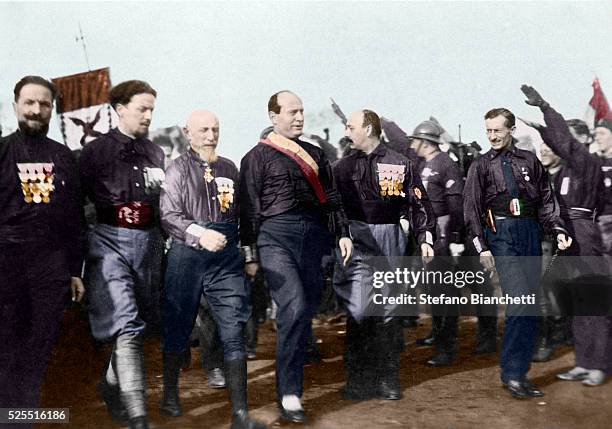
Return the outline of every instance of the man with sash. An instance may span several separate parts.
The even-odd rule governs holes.
[[[66,146],[46,137],[57,91],[53,84],[40,76],[26,76],[15,85],[13,105],[18,124],[18,130],[0,140],[0,380],[0,408],[39,408],[41,386],[71,288],[73,301],[80,301],[84,293],[81,274],[84,251],[84,233],[85,227],[76,164],[71,152]],[[31,427],[20,423],[14,427]]]
[[[432,260],[435,229],[435,215],[417,171],[409,159],[380,143],[381,125],[378,115],[370,110],[360,110],[351,114],[346,124],[346,135],[351,138],[355,151],[334,164],[333,172],[350,225],[354,246],[354,253],[350,263],[343,267],[341,255],[337,252],[337,263],[334,272],[334,287],[340,301],[347,310],[347,324],[345,362],[347,382],[342,391],[344,399],[362,400],[377,397],[389,400],[397,400],[403,397],[399,378],[400,354],[404,345],[399,305],[382,305],[374,299],[379,290],[384,295],[393,296],[393,292],[374,288],[374,271],[394,271],[403,266],[401,257],[405,256],[407,245],[407,232],[412,228],[425,262]]]
[[[575,281],[575,287],[580,288],[580,276],[605,275],[609,274],[609,267],[604,263],[602,242],[600,232],[595,221],[596,210],[604,205],[605,187],[601,166],[604,160],[589,151],[588,144],[590,137],[586,123],[576,120],[567,121],[547,103],[535,89],[524,84],[521,89],[527,98],[526,103],[540,108],[544,116],[545,126],[532,122],[525,122],[538,130],[546,146],[550,147],[564,162],[554,174],[553,187],[560,205],[561,217],[574,240],[574,244],[559,255],[570,257],[562,259],[555,269],[556,276]],[[573,316],[572,325],[576,356],[576,366],[568,372],[556,375],[560,379],[573,381],[582,380],[583,384],[591,386],[601,385],[612,370],[609,353],[612,345],[612,318],[601,315],[589,315]],[[553,348],[545,344],[547,356],[552,354]]]
[[[330,165],[321,149],[299,139],[303,132],[304,114],[302,102],[298,96],[289,91],[282,91],[273,95],[268,102],[268,115],[275,129],[242,158],[240,176],[241,243],[246,253],[247,273],[253,275],[259,261],[265,274],[272,298],[279,308],[276,317],[277,329],[276,367],[277,395],[282,419],[302,423],[307,419],[300,400],[303,388],[303,369],[306,345],[311,333],[311,321],[318,305],[323,282],[321,266],[322,256],[332,243],[327,224],[333,224],[332,230],[339,239],[339,244],[345,264],[351,256],[352,249],[347,220],[334,184]]]
[[[238,239],[238,210],[235,196],[238,190],[238,170],[232,161],[217,155],[216,150],[219,137],[219,121],[213,113],[206,110],[195,110],[188,119],[184,131],[191,148],[172,163],[168,169],[160,204],[162,225],[173,239],[168,255],[163,303],[163,320],[162,333],[164,392],[160,412],[173,416],[180,416],[182,412],[179,402],[178,379],[183,357],[194,325],[202,294],[206,297],[217,326],[223,349],[226,381],[232,406],[232,429],[265,429],[265,425],[249,418],[247,407],[247,369],[243,330],[250,313],[248,292],[244,271],[244,260],[240,254]]]
[[[159,290],[161,274],[160,269],[163,250],[163,242],[159,225],[159,190],[164,177],[164,153],[159,147],[146,138],[155,104],[156,92],[148,83],[132,79],[116,86],[110,90],[110,103],[119,116],[119,126],[86,145],[81,153],[80,168],[84,193],[95,206],[97,222],[90,231],[88,239],[88,254],[86,262],[86,283],[89,288],[89,312],[92,334],[97,340],[113,342],[112,352],[98,388],[112,416],[119,420],[129,420],[130,428],[147,428],[143,340],[147,324],[154,326],[159,323]]]
[[[464,218],[468,231],[485,269],[489,271],[496,269],[499,275],[503,296],[520,299],[507,305],[502,352],[500,356],[501,380],[504,386],[514,398],[523,398],[544,396],[542,392],[525,377],[529,369],[537,332],[538,306],[523,303],[524,297],[535,297],[539,292],[541,265],[540,225],[547,232],[556,234],[559,248],[566,249],[572,242],[559,217],[559,206],[555,198],[545,169],[533,153],[516,148],[512,135],[515,129],[515,115],[507,109],[496,107],[485,114],[485,126],[491,149],[473,162],[469,170],[465,186],[464,203]],[[486,228],[481,222],[486,221]]]

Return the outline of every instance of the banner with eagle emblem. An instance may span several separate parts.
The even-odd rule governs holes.
[[[109,102],[109,93],[111,85],[109,67],[82,73],[52,79],[58,90],[58,96],[56,107],[60,122],[60,127],[65,144],[72,150],[79,150],[90,141],[106,133],[117,124],[117,117]]]

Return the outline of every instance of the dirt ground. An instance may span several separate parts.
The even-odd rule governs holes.
[[[606,429],[612,427],[612,382],[596,388],[585,387],[579,383],[556,381],[554,374],[571,366],[575,357],[570,347],[557,350],[552,361],[533,365],[529,376],[546,392],[546,397],[522,400],[512,399],[502,388],[499,379],[497,355],[471,356],[476,326],[474,318],[463,318],[460,327],[460,354],[456,364],[445,368],[427,368],[423,363],[431,356],[432,348],[415,346],[415,338],[428,332],[430,319],[423,318],[418,328],[405,330],[406,350],[402,356],[401,378],[405,397],[399,401],[374,400],[359,402],[341,400],[339,389],[344,383],[342,356],[344,345],[344,323],[338,320],[330,322],[322,318],[315,322],[315,331],[320,343],[323,362],[306,366],[304,404],[310,419],[305,428],[327,429],[438,428],[473,428],[478,427],[551,429],[572,428]],[[109,429],[127,427],[111,420],[95,390],[106,356],[105,352],[93,345],[83,311],[75,308],[67,312],[59,341],[55,348],[43,390],[42,407],[69,407],[71,420],[67,427]],[[152,338],[146,341],[146,357],[148,388],[148,406],[152,428],[184,429],[207,428],[228,428],[230,409],[226,391],[210,389],[199,363],[199,350],[193,349],[191,369],[181,373],[181,397],[184,415],[177,418],[161,416],[158,410],[161,392],[161,356],[158,339]],[[274,427],[280,427],[276,408],[274,366],[275,334],[271,323],[267,322],[260,329],[257,359],[249,362],[249,401],[252,414]],[[37,427],[51,429],[59,426],[47,424]]]

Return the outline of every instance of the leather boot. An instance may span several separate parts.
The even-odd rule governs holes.
[[[444,366],[452,364],[456,358],[457,352],[457,337],[458,317],[454,316],[443,316],[441,320],[436,339],[436,355],[427,361],[425,365],[432,367]]]
[[[247,372],[246,359],[241,359],[225,361],[226,381],[229,389],[229,393],[232,409],[232,418],[231,429],[268,429],[266,424],[250,418],[248,414],[247,395]]]
[[[494,353],[497,351],[497,316],[478,316],[478,330],[476,344],[475,348],[473,352],[475,355]]]
[[[540,318],[540,324],[538,332],[538,336],[535,343],[534,352],[532,357],[532,361],[537,362],[545,362],[550,360],[554,351],[554,347],[552,345],[552,335],[553,327],[551,318],[547,316]]]
[[[372,397],[374,391],[372,383],[373,379],[371,371],[368,372],[366,367],[369,362],[369,352],[371,348],[368,345],[366,331],[368,327],[369,320],[367,319],[359,323],[350,315],[348,315],[346,325],[346,350],[344,356],[344,362],[346,373],[346,384],[341,390],[342,398],[348,400],[364,400]]]
[[[399,341],[399,336],[397,331],[401,329],[396,320],[394,319],[386,323],[379,324],[379,330],[377,334],[378,349],[377,347],[379,369],[378,376],[378,393],[379,397],[389,400],[397,400],[402,398],[402,392],[399,378],[400,358],[400,353],[403,346]]]
[[[114,351],[114,346],[109,356],[107,364],[104,368],[101,379],[97,386],[97,390],[105,403],[107,410],[113,419],[120,422],[128,422],[128,417],[127,412],[121,402],[118,383],[115,372],[112,366],[112,355]]]
[[[112,364],[116,371],[119,387],[121,401],[127,412],[131,427],[141,428],[146,427],[146,400],[145,396],[146,384],[144,361],[143,338],[140,333],[128,333],[117,336],[115,347],[112,357]]]
[[[163,353],[163,399],[160,405],[160,412],[163,414],[174,417],[182,416],[182,411],[179,399],[179,375],[183,360],[184,354],[168,353]]]

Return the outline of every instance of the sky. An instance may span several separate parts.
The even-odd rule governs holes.
[[[13,85],[24,75],[37,74],[51,78],[87,71],[83,47],[74,40],[80,25],[84,35],[91,69],[109,67],[113,84],[130,79],[145,79],[159,92],[151,129],[183,124],[194,108],[206,108],[219,115],[221,132],[218,152],[237,162],[257,141],[260,131],[269,125],[266,106],[270,94],[288,88],[303,98],[306,117],[305,131],[322,135],[324,127],[330,127],[332,143],[344,135],[341,121],[332,113],[329,98],[333,97],[346,113],[366,107],[394,120],[408,132],[432,114],[457,140],[459,123],[463,142],[475,140],[488,148],[482,117],[492,107],[509,107],[517,116],[541,120],[539,110],[526,105],[519,88],[524,82],[535,86],[549,103],[567,117],[583,118],[592,92],[591,83],[597,75],[608,98],[612,97],[612,2],[271,2],[0,2],[0,123],[6,131],[17,127],[11,105]],[[49,136],[62,140],[55,114]],[[519,125],[518,134],[527,132]]]

